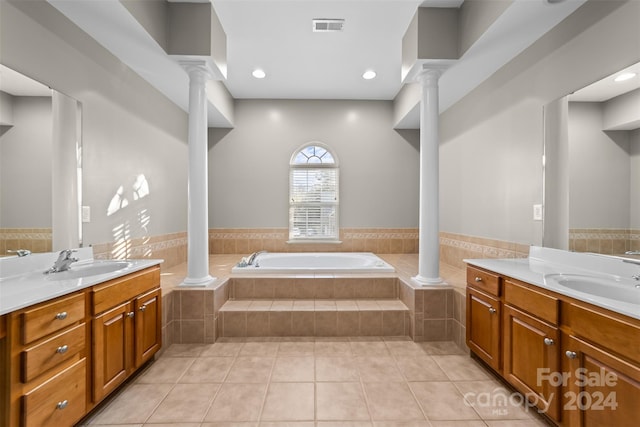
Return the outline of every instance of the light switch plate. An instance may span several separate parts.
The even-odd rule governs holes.
[[[82,222],[85,223],[89,223],[90,221],[90,206],[82,206]]]
[[[534,204],[533,207],[533,220],[539,221],[543,220],[543,209],[542,204]]]

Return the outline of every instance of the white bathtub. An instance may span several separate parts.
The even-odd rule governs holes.
[[[395,269],[373,253],[353,253],[349,252],[337,253],[325,252],[327,253],[261,253],[257,255],[252,265],[241,267],[237,266],[232,268],[232,273],[237,274],[303,274],[322,273],[326,274],[337,273],[393,273]]]

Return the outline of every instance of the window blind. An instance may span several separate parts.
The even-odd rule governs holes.
[[[293,167],[290,174],[290,209],[289,213],[290,239],[338,239],[337,213],[338,203],[338,168],[317,168],[303,167],[297,168]]]

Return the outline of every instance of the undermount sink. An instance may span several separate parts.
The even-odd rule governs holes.
[[[624,302],[636,304],[640,304],[640,289],[635,286],[639,282],[629,279],[608,278],[576,274],[549,274],[544,277],[545,283],[570,289],[592,295]]]
[[[82,265],[80,264],[71,266],[69,270],[47,274],[47,280],[62,280],[75,279],[111,273],[117,271],[125,269],[133,265],[129,262],[125,261],[94,261],[90,263]]]

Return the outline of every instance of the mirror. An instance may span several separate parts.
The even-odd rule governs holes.
[[[80,218],[81,198],[82,145],[81,140],[81,106],[77,101],[0,64],[0,256],[12,256],[19,248],[34,252],[45,252],[81,246],[82,234]]]
[[[640,256],[640,62],[547,105],[544,109],[545,125],[544,171],[544,222],[543,245],[572,251],[622,255],[637,251]]]

